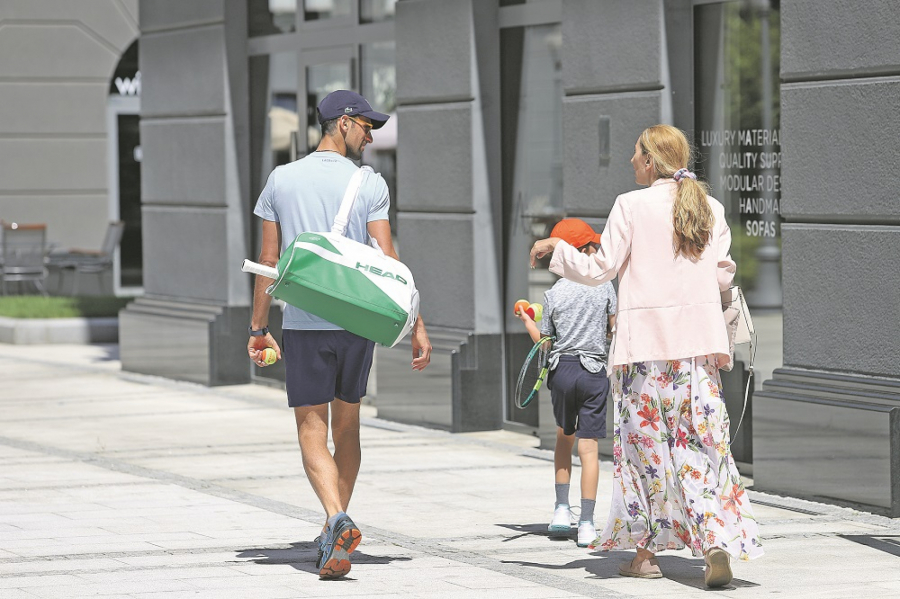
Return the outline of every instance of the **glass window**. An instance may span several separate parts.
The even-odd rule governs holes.
[[[351,69],[349,60],[338,59],[334,62],[326,62],[310,65],[306,68],[307,102],[307,117],[306,121],[307,129],[307,152],[314,152],[321,138],[321,126],[318,121],[317,106],[324,97],[333,91],[340,89],[352,89]]]
[[[755,365],[757,389],[782,362],[781,191],[780,101],[779,96],[780,34],[779,2],[775,0],[754,0],[697,6],[694,13],[695,142],[698,152],[697,169],[710,184],[712,195],[724,204],[732,233],[732,255],[737,265],[736,283],[744,290],[762,344]],[[747,360],[739,351],[738,360]]]
[[[526,258],[534,241],[548,236],[552,227],[563,215],[562,190],[562,104],[561,25],[546,25],[505,29],[501,31],[501,91],[504,110],[502,114],[502,181],[506,258],[505,305],[511,305],[519,298],[541,303],[543,294],[556,280],[546,268],[529,269]],[[518,318],[507,311],[506,331],[522,335],[507,335],[508,389],[514,389],[516,377],[531,343]],[[515,407],[510,392],[506,412],[508,420],[529,426],[538,426],[537,401],[523,411]],[[540,401],[549,401],[549,395],[541,391]]]
[[[353,6],[353,0],[303,0],[304,10],[304,17],[307,21],[327,19],[351,15]]]
[[[395,45],[393,41],[369,44],[361,46],[362,93],[375,110],[387,114],[391,117],[385,125],[372,133],[373,142],[366,147],[362,162],[372,166],[375,171],[381,174],[388,186],[391,197],[390,219],[392,230],[396,232],[396,204],[397,200],[396,175],[397,120],[396,103]]]
[[[119,219],[126,224],[119,246],[120,258],[120,287],[141,288],[143,283],[142,272],[143,263],[142,256],[142,234],[140,146],[140,116],[135,114],[119,114],[118,119]]]
[[[732,229],[734,257],[738,265],[737,282],[745,291],[752,307],[781,308],[780,243],[781,166],[779,92],[779,20],[778,3],[765,0],[751,2],[732,2],[700,6],[695,9],[695,111],[696,143],[699,153],[698,168],[711,185],[713,195],[725,205]]]
[[[250,37],[292,32],[296,30],[297,0],[248,0],[248,32]]]
[[[270,172],[276,167],[294,160],[297,153],[297,134],[300,128],[300,120],[298,112],[297,81],[298,65],[296,52],[286,52],[250,58],[250,103],[252,123],[251,145],[252,185],[252,192],[254,200],[264,186]]]
[[[375,110],[385,113],[394,113],[396,106],[395,42],[391,41],[369,44],[361,46],[362,62],[362,93],[370,103]]]
[[[367,23],[393,20],[395,16],[397,0],[361,0],[360,7],[360,23]]]

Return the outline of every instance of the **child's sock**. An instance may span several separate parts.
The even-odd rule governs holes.
[[[581,513],[579,521],[586,522],[593,522],[594,508],[595,508],[596,500],[593,500],[582,498],[581,503]]]
[[[556,498],[556,505],[569,505],[569,490],[570,484],[566,483],[565,484],[557,483],[555,484]]]

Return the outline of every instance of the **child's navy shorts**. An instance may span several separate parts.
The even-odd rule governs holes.
[[[290,407],[300,407],[326,404],[336,398],[348,403],[358,403],[366,393],[367,382],[373,359],[374,342],[344,330],[284,330],[282,338],[282,354],[285,365],[288,402]]]
[[[579,438],[606,438],[606,419],[607,401],[610,385],[605,368],[598,373],[592,373],[583,367],[578,357],[573,356],[560,356],[557,367],[550,372],[548,380],[555,419],[558,426],[563,429],[565,436],[574,434]]]

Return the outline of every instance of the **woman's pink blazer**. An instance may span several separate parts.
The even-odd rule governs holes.
[[[552,257],[549,270],[567,279],[595,286],[619,276],[617,330],[611,364],[618,365],[655,360],[673,360],[715,354],[721,368],[731,361],[722,308],[720,292],[732,286],[736,266],[730,255],[731,233],[726,221],[723,204],[708,196],[715,218],[710,243],[699,260],[693,261],[674,253],[672,208],[677,183],[672,179],[658,179],[650,187],[621,195],[616,200],[602,234],[599,252],[589,257],[563,241],[558,243]]]

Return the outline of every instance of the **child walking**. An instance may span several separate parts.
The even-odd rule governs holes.
[[[593,521],[599,475],[598,452],[598,438],[606,438],[606,407],[609,388],[606,366],[609,348],[608,335],[615,323],[616,295],[611,283],[590,287],[561,278],[544,295],[544,310],[541,328],[523,311],[517,313],[535,343],[547,336],[555,337],[550,352],[550,370],[547,383],[550,390],[557,431],[554,457],[556,490],[555,510],[548,529],[551,536],[568,536],[571,532],[571,513],[569,499],[573,447],[576,439],[582,468],[581,483],[581,511],[577,532],[577,546],[587,547],[597,536]],[[554,228],[550,235],[562,239],[589,256],[595,252],[601,236],[581,219],[563,219]]]

